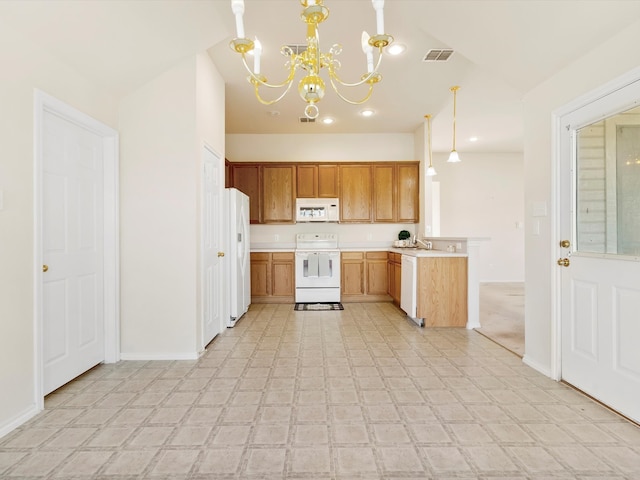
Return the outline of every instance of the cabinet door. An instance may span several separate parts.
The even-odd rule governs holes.
[[[261,223],[261,202],[260,179],[260,166],[252,164],[251,165],[233,164],[232,169],[232,178],[233,186],[250,197],[250,223]]]
[[[365,262],[363,252],[345,252],[341,254],[341,295],[345,296],[352,295],[365,295]]]
[[[272,253],[272,295],[277,296],[293,296],[295,287],[294,254],[289,252],[285,253]]]
[[[400,304],[401,286],[401,263],[394,263],[393,268],[394,266],[394,289],[395,295],[393,298],[395,303],[398,305]]]
[[[262,202],[263,206],[262,223],[294,223],[295,218],[294,214],[295,206],[295,166],[291,165],[280,165],[276,166],[264,165],[262,173],[263,183],[263,198]]]
[[[251,293],[252,297],[265,297],[271,295],[270,282],[270,253],[251,253],[250,256],[251,284]]]
[[[318,165],[317,176],[317,196],[323,198],[335,198],[339,196],[338,184],[339,180],[339,171],[337,165]]]
[[[317,165],[297,165],[297,170],[296,174],[297,182],[297,198],[314,198],[318,197],[318,172],[319,170]]]
[[[459,257],[424,257],[418,259],[418,294],[417,317],[424,318],[425,326],[434,327],[466,327],[468,313],[467,308],[467,258]]]
[[[419,167],[416,163],[409,165],[397,165],[397,223],[419,223]]]
[[[373,200],[374,198],[373,207],[374,222],[385,223],[391,223],[395,222],[394,206],[395,206],[395,165],[373,165]]]
[[[372,190],[371,169],[371,165],[341,165],[339,170],[340,172],[340,196],[341,222],[350,223],[367,223],[371,222]]]
[[[387,294],[388,286],[388,282],[386,252],[367,252],[366,257],[367,276],[366,291],[367,295],[383,295]]]

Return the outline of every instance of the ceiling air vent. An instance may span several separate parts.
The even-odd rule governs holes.
[[[287,48],[291,50],[293,53],[298,55],[306,51],[307,49],[307,45],[305,44],[288,44],[283,47],[283,48]]]
[[[299,117],[299,123],[315,123],[316,121],[316,119],[315,118]]]
[[[433,49],[428,52],[423,59],[423,63],[424,62],[447,61],[453,53],[453,49]]]

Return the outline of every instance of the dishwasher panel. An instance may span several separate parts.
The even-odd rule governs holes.
[[[416,323],[420,326],[424,325],[423,319],[417,319],[417,258],[409,255],[402,255],[401,264],[401,285],[400,308]]]

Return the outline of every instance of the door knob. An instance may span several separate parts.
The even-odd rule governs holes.
[[[224,257],[225,253],[224,255],[224,252],[218,252],[217,256],[220,257]]]
[[[560,266],[568,267],[570,264],[570,260],[567,258],[561,258],[557,260],[557,264]]]
[[[569,248],[570,246],[570,241],[568,240],[564,240],[560,241],[560,247],[565,248]]]
[[[48,264],[47,266],[46,264],[42,266],[42,270],[43,272],[47,272],[49,267],[48,268]]]

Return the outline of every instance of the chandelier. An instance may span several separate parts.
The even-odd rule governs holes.
[[[371,0],[376,13],[377,35],[369,36],[366,32],[362,32],[361,43],[363,52],[366,56],[367,70],[357,81],[351,83],[343,81],[338,74],[341,64],[337,57],[342,53],[342,45],[334,44],[326,54],[320,51],[318,25],[329,17],[329,10],[323,4],[323,0],[300,0],[302,7],[301,20],[307,24],[306,48],[294,49],[286,45],[282,46],[280,52],[286,59],[285,68],[288,72],[286,79],[280,83],[270,83],[261,72],[260,58],[262,51],[262,47],[256,36],[255,41],[245,37],[243,22],[244,0],[231,0],[232,11],[235,16],[237,35],[230,43],[231,49],[240,54],[244,65],[249,74],[248,80],[254,87],[256,97],[263,105],[271,105],[281,100],[291,90],[297,70],[302,70],[305,76],[298,82],[298,92],[307,105],[304,110],[305,116],[310,119],[316,119],[320,113],[317,104],[325,95],[325,82],[320,76],[321,69],[326,69],[332,89],[344,101],[350,104],[357,105],[364,103],[371,97],[374,86],[382,77],[378,72],[384,48],[393,41],[393,36],[384,33],[384,18],[383,14],[384,0]],[[355,87],[368,84],[368,90],[363,98],[356,100],[349,100],[339,91],[339,87]],[[259,88],[284,89],[277,98],[270,100],[262,99]],[[249,67],[246,56],[249,52],[253,52],[253,69]],[[374,66],[374,48],[379,52]]]

